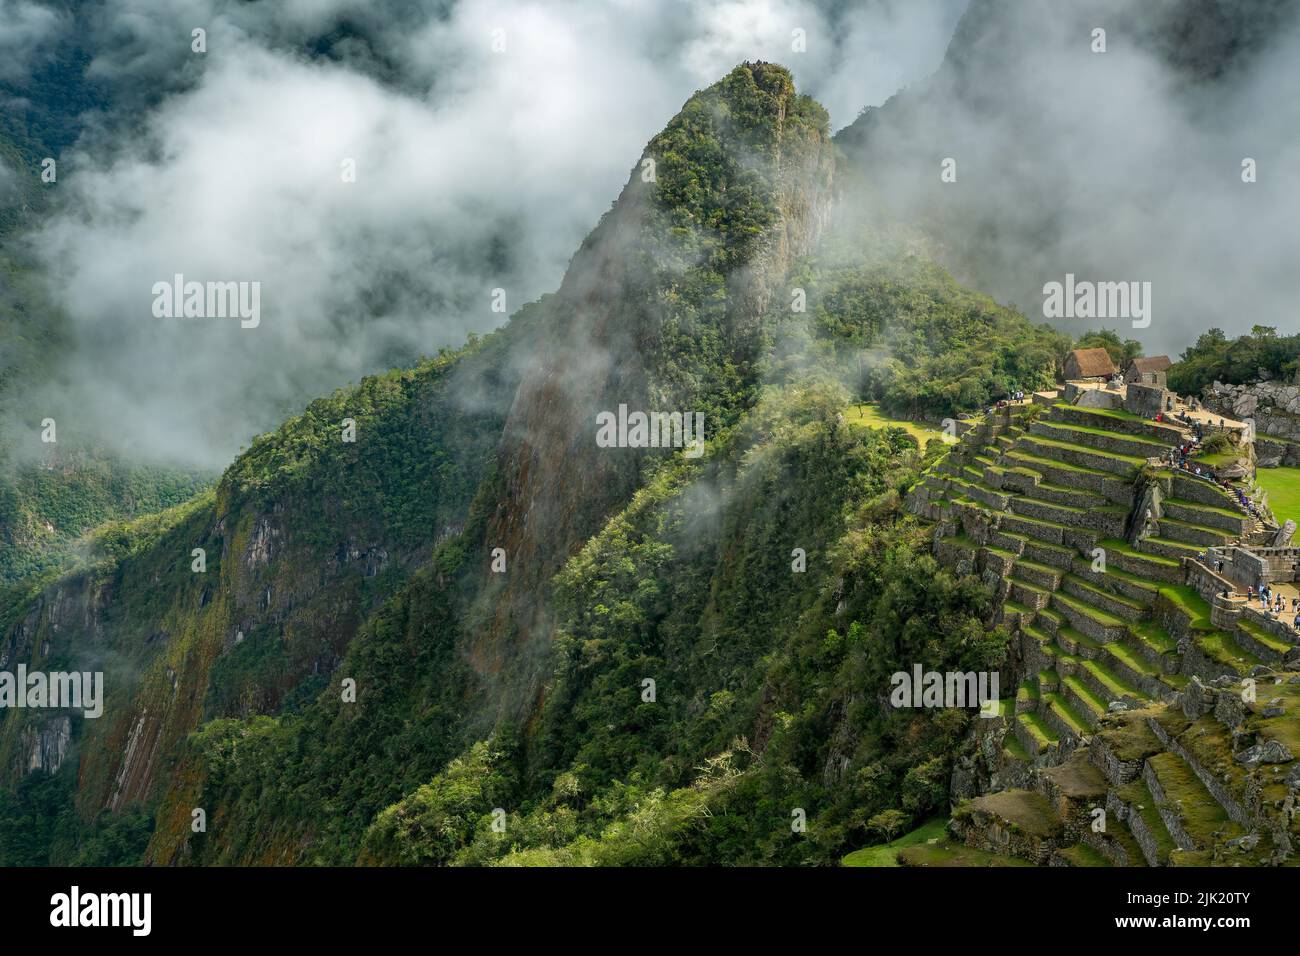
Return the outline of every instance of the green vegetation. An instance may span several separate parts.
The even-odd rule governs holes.
[[[1269,508],[1280,523],[1284,523],[1288,519],[1293,519],[1300,523],[1300,468],[1287,467],[1257,469],[1255,477],[1256,483],[1267,492]]]
[[[898,852],[903,848],[945,839],[948,821],[947,817],[936,817],[907,834],[884,844],[870,846],[853,852],[844,857],[842,862],[844,866],[857,867],[898,867]]]
[[[790,284],[807,289],[812,340],[808,349],[824,363],[839,369],[857,385],[859,397],[878,403],[885,414],[908,420],[949,418],[960,412],[981,409],[1019,389],[1028,391],[1053,385],[1057,364],[1068,348],[1069,340],[1046,325],[1032,326],[1021,313],[998,305],[986,296],[963,288],[943,268],[916,257],[873,263],[863,242],[842,237],[823,243],[821,254],[797,268]]]
[[[1254,326],[1250,333],[1230,340],[1220,329],[1214,328],[1201,334],[1196,343],[1182,353],[1180,361],[1173,365],[1167,376],[1169,387],[1182,394],[1198,395],[1216,380],[1231,384],[1244,384],[1256,381],[1263,372],[1276,379],[1291,380],[1300,370],[1300,333],[1280,337],[1272,327]]]
[[[865,403],[858,403],[849,407],[844,413],[846,421],[854,425],[883,428],[892,427],[901,428],[917,440],[922,449],[929,440],[943,440],[943,433],[935,428],[909,420],[892,418],[882,413],[877,405]]]
[[[1132,339],[1122,340],[1116,331],[1104,329],[1084,333],[1075,343],[1074,348],[1105,348],[1114,364],[1122,373],[1132,360],[1142,355],[1141,343]]]

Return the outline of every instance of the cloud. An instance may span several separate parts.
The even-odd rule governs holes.
[[[1126,319],[1056,321],[1073,335],[1104,325],[1142,341],[1150,352],[1179,352],[1212,325],[1238,335],[1257,323],[1294,331],[1300,275],[1292,266],[1300,257],[1300,106],[1279,92],[1296,87],[1300,40],[1296,19],[1280,20],[1268,43],[1241,44],[1242,33],[1203,31],[1211,38],[1193,55],[1160,47],[1160,38],[1173,34],[1168,17],[1197,9],[1173,4],[1136,5],[1097,0],[1070,9],[1022,0],[998,4],[981,0],[973,6],[957,56],[929,83],[900,96],[862,121],[871,148],[859,158],[878,190],[878,197],[910,221],[924,221],[958,272],[1042,322],[1043,285],[1071,273],[1083,280],[1152,282],[1151,327],[1137,330]],[[939,163],[946,156],[957,160],[957,182],[940,183]],[[1258,182],[1243,183],[1241,161],[1249,156],[1258,162]],[[1091,30],[1107,27],[1107,52],[1093,53]]]
[[[21,79],[40,57],[46,53],[51,42],[70,21],[66,15],[31,0],[0,0],[0,81],[13,81]]]
[[[643,147],[690,95],[748,57],[788,63],[807,92],[829,91],[846,123],[864,101],[851,92],[860,82],[882,99],[909,76],[922,76],[937,63],[958,3],[938,4],[948,14],[912,15],[902,3],[874,3],[841,18],[809,4],[753,0],[711,8],[684,2],[549,3],[501,0],[449,5],[366,4],[359,2],[218,5],[210,0],[118,0],[102,6],[84,25],[94,57],[88,72],[111,88],[118,113],[86,117],[86,133],[61,167],[55,212],[36,237],[55,297],[72,319],[74,347],[50,387],[90,430],[134,453],[220,466],[254,433],[270,428],[318,393],[497,326],[505,316],[491,310],[492,290],[504,288],[509,311],[557,287],[571,255],[625,182]],[[179,273],[192,280],[261,282],[262,321],[255,330],[224,319],[154,319],[151,287]],[[207,30],[207,54],[190,52],[191,29]],[[807,53],[790,49],[793,29],[807,30]],[[342,182],[343,161],[356,160],[356,182]]]

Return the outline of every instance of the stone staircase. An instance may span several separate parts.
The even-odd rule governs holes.
[[[1167,747],[1165,740],[1179,737],[1152,717],[1207,683],[1238,680],[1295,662],[1299,652],[1245,614],[1214,609],[1190,582],[1193,567],[1209,574],[1196,560],[1207,548],[1254,541],[1263,528],[1217,484],[1159,464],[1187,437],[1182,429],[1122,412],[1041,402],[1006,409],[965,427],[959,441],[908,496],[909,508],[936,523],[935,553],[959,573],[975,573],[999,591],[1000,621],[1012,631],[1013,700],[1005,701],[999,724],[997,758],[987,770],[993,792],[972,802],[972,824],[953,823],[954,833],[979,832],[966,846],[1040,863],[1156,865],[1193,859],[1224,842],[1218,838],[1231,829],[1205,796],[1203,779],[1182,752]],[[1161,498],[1152,521],[1134,545],[1124,539],[1138,506],[1140,479],[1157,484]],[[1119,831],[1106,837],[1083,831],[1075,802],[1104,806]],[[1056,823],[1049,833],[1029,824],[1042,819],[1042,799],[1053,805]],[[1089,771],[1081,754],[1107,755]],[[1009,844],[998,834],[1014,822]],[[1205,804],[1204,815],[1186,808]]]
[[[1093,736],[1058,764],[1034,769],[1023,785],[962,801],[953,811],[948,848],[963,847],[996,857],[1012,857],[1038,865],[1101,866],[1297,865],[1291,849],[1300,834],[1299,767],[1292,754],[1300,739],[1300,725],[1291,714],[1300,713],[1300,673],[1275,673],[1259,681],[1258,701],[1244,702],[1239,682],[1225,677],[1208,687],[1196,679],[1174,701],[1103,716]],[[926,865],[942,858],[945,846],[927,849]],[[903,850],[900,862],[913,862]]]

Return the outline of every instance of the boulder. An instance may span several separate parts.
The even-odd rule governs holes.
[[[1294,756],[1286,746],[1277,740],[1267,740],[1249,748],[1236,756],[1236,760],[1246,766],[1253,767],[1263,764],[1279,764],[1293,760]]]

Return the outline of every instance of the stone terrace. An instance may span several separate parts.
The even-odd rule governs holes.
[[[910,509],[936,523],[936,554],[959,573],[977,573],[999,592],[1001,621],[1014,632],[1011,661],[1017,693],[997,720],[977,722],[1000,740],[993,765],[982,772],[993,794],[973,800],[965,823],[954,822],[954,833],[976,833],[965,844],[1042,863],[1168,863],[1175,848],[1185,855],[1221,845],[1188,821],[1156,825],[1172,794],[1201,796],[1198,772],[1152,728],[1134,728],[1130,736],[1151,750],[1135,758],[1127,748],[1093,742],[1127,711],[1152,715],[1215,682],[1230,681],[1300,663],[1300,651],[1280,632],[1264,631],[1252,616],[1210,606],[1223,582],[1198,560],[1207,549],[1256,542],[1268,532],[1215,484],[1160,465],[1170,448],[1186,440],[1185,430],[1117,410],[1079,407],[1035,398],[1039,405],[1007,407],[966,428],[958,444],[907,497]],[[1081,838],[1072,799],[1129,823],[1130,845]],[[1026,848],[1027,819],[1039,817],[1043,799],[1055,806],[1062,832]],[[1151,524],[1132,535],[1143,474],[1160,489]],[[1122,773],[1105,761],[1118,747]],[[999,845],[1004,830],[1016,838]]]

